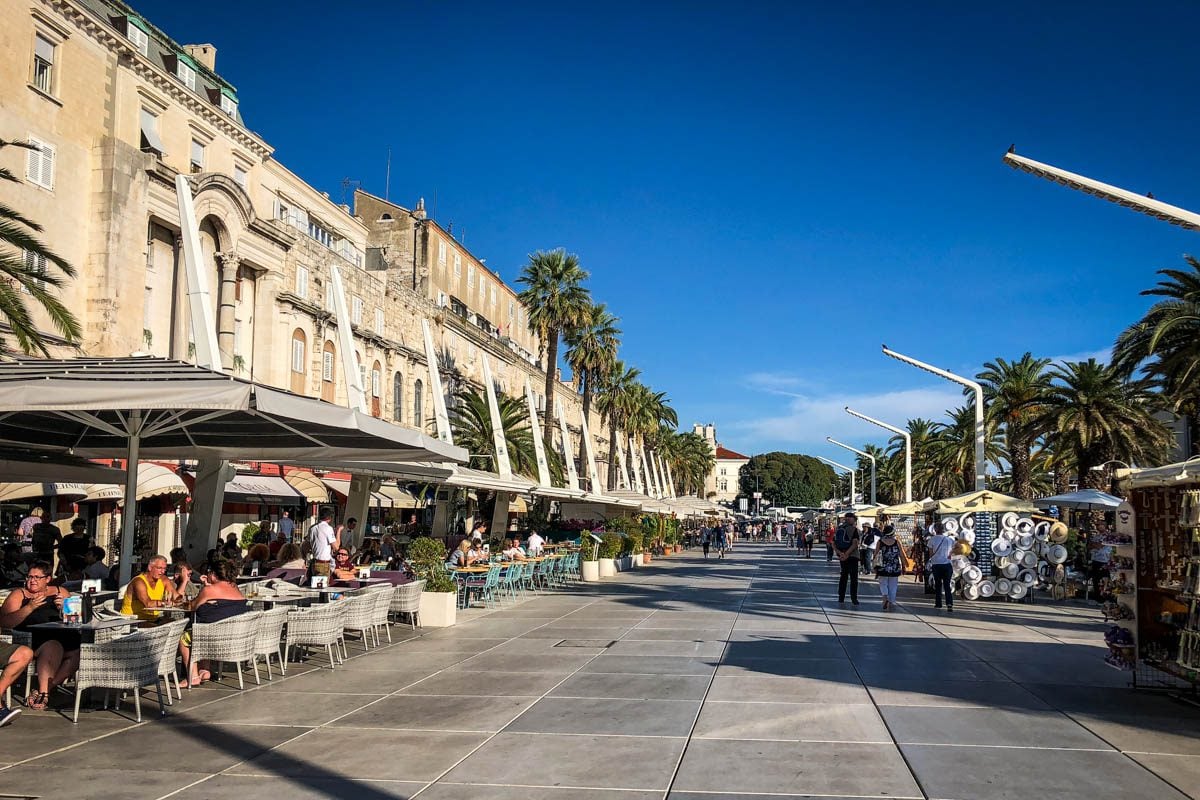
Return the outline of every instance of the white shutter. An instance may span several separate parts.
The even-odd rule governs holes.
[[[308,299],[308,288],[309,272],[307,268],[302,266],[297,266],[295,292],[297,296],[303,299]]]
[[[41,155],[41,185],[50,190],[54,188],[55,180],[56,153],[55,148],[50,145],[43,143]]]
[[[379,398],[381,391],[381,374],[379,370],[372,370],[371,377],[371,385],[372,397]]]
[[[305,341],[298,339],[292,339],[292,370],[297,373],[304,373],[305,351]]]
[[[381,336],[384,334],[385,324],[385,317],[382,309],[375,309],[374,315],[375,321],[375,332]]]
[[[41,179],[41,158],[40,153],[37,149],[31,148],[27,150],[27,160],[26,179],[36,184],[40,185]],[[36,139],[30,137],[29,142],[36,146],[40,144]]]
[[[328,382],[332,382],[333,378],[333,364],[334,360],[333,353],[328,351],[323,351],[322,370],[322,380]]]
[[[45,38],[40,34],[35,34],[35,55],[50,64],[54,64],[55,45]]]

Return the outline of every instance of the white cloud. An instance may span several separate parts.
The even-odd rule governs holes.
[[[812,389],[816,386],[809,381],[794,374],[767,372],[755,372],[744,377],[743,384],[748,388],[758,390],[766,393],[794,397],[803,397],[799,392],[804,389]]]
[[[892,435],[885,430],[848,415],[843,408],[849,406],[862,413],[901,428],[911,418],[922,417],[944,422],[946,410],[965,404],[966,399],[959,389],[938,386],[873,394],[869,393],[810,396],[795,394],[783,412],[776,415],[725,423],[725,427],[736,431],[738,441],[750,443],[755,452],[802,444],[825,444],[825,437],[830,436],[848,443],[884,442]]]

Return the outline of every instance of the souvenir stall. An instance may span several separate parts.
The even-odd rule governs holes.
[[[1200,683],[1200,488],[1200,457],[1188,461],[1151,469],[1118,470],[1116,476],[1121,486],[1128,486],[1128,504],[1117,509],[1114,541],[1118,555],[1128,554],[1130,570],[1122,570],[1114,585],[1116,607],[1105,606],[1106,615],[1117,615],[1117,626],[1127,631],[1117,643],[1126,662],[1120,666],[1132,669],[1135,688],[1196,688]]]

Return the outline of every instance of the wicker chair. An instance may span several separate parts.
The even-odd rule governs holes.
[[[141,629],[130,635],[97,644],[85,644],[81,646],[79,667],[75,675],[75,702],[73,720],[77,724],[82,693],[87,688],[129,690],[133,694],[137,721],[141,723],[140,688],[154,684],[161,709],[164,705],[160,678],[161,652],[164,647],[174,647],[177,643],[177,627],[164,625],[157,628]]]
[[[286,661],[283,650],[283,631],[288,619],[289,610],[285,606],[262,612],[255,636],[254,652],[255,660],[260,656],[264,657],[269,679],[273,678],[271,667],[271,656],[275,656],[279,661],[281,673],[286,675]],[[258,682],[258,676],[256,671],[256,682]]]
[[[335,656],[334,652],[342,633],[342,621],[345,614],[347,604],[343,602],[332,602],[313,606],[308,609],[290,611],[287,620],[285,647],[290,651],[294,647],[306,646],[325,647],[330,663],[330,667],[334,668],[340,659],[340,652]]]
[[[389,606],[389,612],[394,615],[403,614],[409,615],[410,623],[413,630],[419,626],[419,615],[421,594],[424,590],[425,580],[419,580],[394,587]]]
[[[374,602],[371,619],[372,631],[376,644],[381,645],[380,629],[385,632],[390,644],[392,640],[390,629],[390,610],[394,588],[389,584],[383,586],[370,588],[367,592]]]
[[[342,623],[342,634],[339,638],[344,657],[349,657],[345,636],[347,631],[360,632],[364,651],[368,650],[370,646],[370,638],[373,628],[375,598],[368,592],[358,592],[349,596],[340,603],[346,607]]]
[[[159,677],[165,684],[167,705],[173,705],[170,681],[174,680],[175,690],[178,697],[182,701],[182,693],[176,665],[179,640],[190,622],[185,617],[165,624],[159,628],[171,631],[164,639],[159,650]]]
[[[196,661],[207,660],[237,665],[237,676],[240,689],[244,689],[242,664],[250,663],[258,680],[258,673],[255,655],[255,641],[258,622],[263,612],[255,611],[241,614],[215,623],[197,623],[192,626],[190,656],[187,671],[191,675],[191,664]]]

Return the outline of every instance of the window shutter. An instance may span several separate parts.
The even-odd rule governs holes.
[[[27,150],[27,163],[26,178],[31,181],[37,184],[41,184],[41,153],[36,149],[31,148]],[[36,146],[42,145],[39,141],[30,137],[29,141]]]
[[[35,55],[39,58],[49,63],[53,64],[54,61],[55,47],[51,42],[40,35],[35,35]]]
[[[41,182],[44,187],[48,189],[53,189],[54,187],[56,154],[54,148],[44,143],[43,142],[41,156]]]

